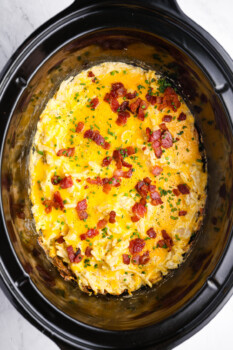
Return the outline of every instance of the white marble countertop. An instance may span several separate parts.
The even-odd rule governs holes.
[[[0,70],[2,69],[7,60],[28,35],[41,24],[73,2],[70,0],[36,0],[0,0]],[[48,350],[57,350],[58,348],[53,342],[26,321],[14,308],[7,299],[0,289],[0,350],[39,350],[43,349]],[[233,0],[177,0],[184,12],[213,35],[233,58],[233,43],[232,39],[233,29],[232,12],[233,14]],[[232,340],[233,308],[233,297],[212,321],[198,333],[175,349],[180,350],[202,350],[206,349],[217,350],[229,350],[233,349]]]

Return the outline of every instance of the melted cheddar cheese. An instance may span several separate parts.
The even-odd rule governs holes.
[[[97,293],[119,295],[125,291],[132,292],[144,285],[152,286],[172,269],[177,268],[183,260],[183,254],[188,251],[190,238],[200,227],[203,217],[203,211],[206,199],[207,174],[203,170],[202,158],[199,149],[198,135],[194,125],[194,117],[182,99],[153,71],[149,71],[122,63],[107,62],[94,67],[64,81],[57,92],[47,104],[39,120],[30,156],[30,195],[32,203],[32,210],[40,242],[50,259],[59,258],[71,272],[70,278],[75,279],[82,290]],[[115,216],[115,220],[110,221],[111,211]],[[135,208],[136,203],[140,204],[139,212]],[[169,91],[174,96],[166,98]],[[141,104],[133,105],[138,100]],[[103,164],[104,158],[108,165]],[[116,83],[121,83],[118,88]]]

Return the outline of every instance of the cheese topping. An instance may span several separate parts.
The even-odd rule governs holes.
[[[152,286],[172,269],[177,268],[183,260],[183,254],[188,251],[190,238],[200,227],[203,217],[206,195],[207,174],[203,170],[202,158],[200,153],[198,136],[194,124],[194,117],[184,102],[167,81],[150,71],[122,63],[105,62],[63,82],[54,97],[50,99],[39,120],[30,156],[30,174],[31,184],[30,193],[36,228],[40,235],[39,241],[50,259],[58,257],[71,270],[70,278],[75,279],[82,290],[97,293],[119,295],[125,291],[132,292],[144,285]]]

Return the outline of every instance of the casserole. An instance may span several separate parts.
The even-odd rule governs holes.
[[[34,34],[27,46],[21,48],[21,54],[6,67],[1,82],[1,109],[5,125],[12,113],[4,140],[2,172],[4,219],[11,242],[8,241],[8,235],[3,235],[1,275],[9,288],[13,288],[13,295],[32,318],[32,302],[34,311],[40,305],[33,318],[57,341],[75,344],[79,347],[94,348],[102,341],[100,346],[117,347],[123,344],[127,348],[136,343],[138,347],[149,348],[158,343],[160,347],[173,346],[194,329],[198,329],[220,306],[230,293],[231,287],[231,264],[228,259],[231,253],[232,214],[231,209],[232,195],[232,125],[229,117],[232,112],[232,62],[216,42],[184,16],[173,1],[167,9],[168,2],[131,2],[126,5],[120,2],[103,2],[97,4],[80,2],[76,3]],[[33,245],[24,252],[20,239],[20,230],[16,231],[15,217],[23,222],[26,215],[26,224],[30,225],[26,204],[15,200],[21,188],[20,199],[28,200],[24,177],[16,180],[17,175],[23,174],[23,154],[27,155],[27,148],[20,148],[31,135],[31,131],[40,110],[31,106],[34,116],[30,121],[20,118],[22,111],[33,97],[36,88],[44,92],[38,105],[47,99],[46,93],[75,70],[66,71],[60,66],[64,56],[68,56],[82,47],[95,43],[103,50],[99,61],[109,57],[111,51],[111,58],[118,57],[124,53],[126,58],[150,64],[141,51],[130,55],[129,45],[137,40],[161,47],[175,59],[176,63],[166,68],[171,77],[178,73],[178,80],[186,96],[197,96],[190,107],[194,109],[197,122],[202,132],[210,170],[207,214],[204,229],[205,234],[200,237],[182,269],[176,275],[176,285],[172,278],[150,293],[142,291],[131,300],[125,299],[120,303],[114,299],[89,299],[81,295],[79,306],[59,280],[59,288],[53,288],[55,272],[51,270],[52,278],[47,269],[43,269],[44,258]],[[98,58],[91,52],[91,62],[85,57],[81,64],[86,66]],[[120,315],[120,319],[111,319],[107,308],[113,308],[115,315]],[[15,163],[9,163],[9,156],[13,149]],[[43,80],[48,90],[38,87]],[[22,264],[30,274],[31,281],[23,269]],[[86,344],[92,333],[92,344]],[[158,60],[156,67],[159,69],[161,65]],[[202,112],[206,106],[208,113]],[[77,307],[75,315],[73,303]],[[21,225],[17,221],[17,229]],[[54,323],[55,315],[59,315]],[[93,327],[101,327],[102,331]],[[66,314],[72,315],[73,320]],[[100,336],[104,331],[105,337]],[[13,243],[14,250],[10,250]],[[21,168],[19,173],[19,160]],[[180,333],[182,327],[182,338]]]

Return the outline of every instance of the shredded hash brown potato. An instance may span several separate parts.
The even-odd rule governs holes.
[[[124,292],[131,293],[145,285],[151,286],[157,282],[171,270],[177,268],[183,262],[183,256],[189,249],[191,236],[200,228],[203,218],[206,195],[207,174],[203,169],[202,158],[199,149],[199,140],[194,124],[194,117],[184,102],[167,81],[150,71],[122,63],[105,62],[63,82],[54,97],[50,99],[39,120],[30,155],[30,194],[36,227],[39,234],[39,242],[65,279],[75,279],[82,291],[104,294],[120,295]]]

